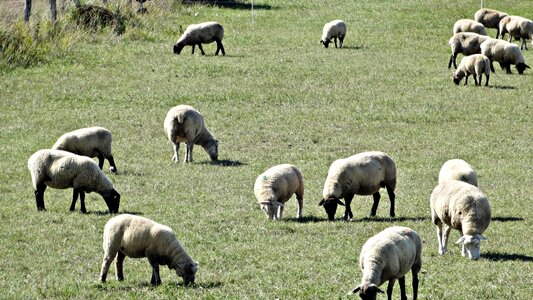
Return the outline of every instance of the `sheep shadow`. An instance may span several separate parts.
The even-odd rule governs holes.
[[[236,160],[218,160],[216,161],[205,161],[201,163],[204,164],[208,164],[217,166],[230,167],[237,167],[242,166],[247,164]]]
[[[342,48],[338,48],[342,50],[342,49],[351,50],[359,50],[366,49],[366,47],[364,46],[356,46],[358,45],[352,46],[347,46],[343,45]]]
[[[324,218],[319,218],[315,216],[306,216],[299,219],[295,217],[293,217],[283,218],[282,221],[300,223],[312,223],[327,222],[328,220]]]
[[[481,254],[481,257],[491,261],[518,261],[529,262],[533,262],[533,257],[521,254],[500,253],[498,252],[487,252],[489,253],[485,253]]]
[[[223,8],[249,10],[252,8],[252,4],[248,3],[239,2],[235,0],[224,0],[220,1],[216,0],[182,0],[182,4],[198,4],[211,5],[221,8]],[[253,7],[254,9],[267,10],[276,9],[276,7],[266,4],[254,4]]]
[[[192,285],[186,285],[184,284],[186,283],[182,282],[177,283],[177,285],[184,288],[199,289],[209,289],[218,288],[224,285],[223,284],[223,283],[219,281],[215,281],[217,282],[206,282],[196,283]]]
[[[495,217],[491,218],[491,221],[505,222],[509,222],[524,221],[524,218],[518,217]]]
[[[420,222],[429,220],[429,217],[393,217],[395,218],[387,217],[365,217],[361,219],[355,219],[351,221],[354,222],[368,222],[387,223],[402,222],[407,221],[411,221]]]
[[[89,211],[88,210],[87,215],[96,215],[101,216],[105,215],[114,216],[122,214],[126,214],[137,215],[141,216],[144,214],[141,212],[131,211],[125,210],[116,214],[110,214],[109,211],[105,210],[106,211]]]
[[[496,85],[492,85],[494,86],[489,86],[489,88],[499,89],[504,90],[513,90],[517,89],[516,87],[512,86],[508,86]]]
[[[113,175],[117,175],[134,176],[138,176],[138,177],[146,175],[142,172],[129,170],[119,170]]]

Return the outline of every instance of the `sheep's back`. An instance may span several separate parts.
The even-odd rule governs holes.
[[[300,172],[295,166],[288,164],[281,164],[283,165],[274,166],[258,176],[254,185],[254,193],[257,199],[261,201],[271,201],[273,200],[283,202],[289,199],[298,189],[303,182],[301,182],[302,176]]]
[[[178,105],[169,110],[164,121],[164,128],[169,140],[173,141],[173,139],[178,142],[184,142],[188,141],[187,137],[188,135],[194,137],[198,136],[204,128],[204,120],[202,115],[197,110],[190,106],[186,105]]]
[[[112,135],[107,129],[100,127],[92,127],[88,128],[84,128],[63,134],[52,147],[52,149],[62,150],[89,157],[95,157],[100,154],[107,155],[111,154]]]
[[[211,43],[217,40],[222,40],[224,35],[224,30],[221,24],[214,22],[203,22],[205,23],[193,24],[188,26],[182,36],[178,41],[178,42],[187,40],[187,44],[207,43]]]

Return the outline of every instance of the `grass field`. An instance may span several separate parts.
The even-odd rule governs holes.
[[[174,4],[169,0],[147,2],[148,15],[136,16],[124,35],[117,38],[109,29],[91,34],[74,28],[64,36],[62,52],[26,68],[6,68],[0,71],[0,191],[0,299],[68,298],[151,299],[327,299],[340,298],[360,283],[361,275],[357,262],[362,245],[369,237],[394,224],[416,229],[424,241],[423,262],[419,295],[421,299],[529,299],[533,293],[533,245],[532,234],[533,139],[533,70],[527,69],[524,76],[504,74],[499,67],[490,79],[490,87],[454,86],[447,64],[451,52],[447,43],[456,19],[472,17],[480,2],[436,0],[338,1],[278,0],[256,1],[254,31],[249,9]],[[155,288],[150,285],[151,268],[145,259],[126,259],[124,282],[116,282],[113,264],[106,285],[98,281],[103,252],[102,235],[108,209],[100,196],[92,192],[86,199],[88,215],[68,212],[72,191],[48,189],[45,194],[46,212],[37,212],[27,161],[36,150],[50,147],[63,132],[95,125],[107,127],[114,135],[113,151],[119,172],[115,175],[104,169],[122,196],[120,212],[136,213],[172,227],[190,255],[201,263],[194,287],[186,288],[174,272],[161,267],[162,285]],[[493,207],[493,219],[481,248],[481,258],[474,262],[461,257],[459,245],[451,244],[449,254],[438,256],[435,229],[430,220],[429,195],[436,184],[439,167],[449,158],[464,158],[478,171],[480,186]],[[328,222],[324,210],[318,206],[328,169],[333,160],[369,150],[381,150],[394,157],[398,168],[396,219],[388,219],[389,201],[384,189],[377,217],[368,219],[372,198],[357,196],[352,203],[354,222]],[[201,147],[195,147],[193,164],[172,163],[172,148],[163,131],[163,120],[170,106],[187,103],[201,111],[211,132],[219,139],[219,164],[212,164]],[[305,181],[304,220],[295,220],[296,199],[287,202],[284,221],[268,222],[257,204],[252,190],[256,176],[271,166],[290,162],[301,169]],[[191,55],[189,46],[178,57],[171,50],[179,35],[179,25],[216,20],[224,25],[226,57],[214,57],[215,44],[205,45],[206,56]],[[324,23],[339,17],[349,25],[344,49],[324,48],[318,43]],[[486,6],[533,19],[533,1],[484,1]],[[46,26],[46,11],[37,9],[34,18]],[[533,66],[533,50],[523,51],[527,63]],[[452,243],[460,237],[454,230],[450,237]],[[413,292],[407,275],[408,297]],[[399,298],[398,284],[393,297]],[[181,146],[180,159],[186,154]]]

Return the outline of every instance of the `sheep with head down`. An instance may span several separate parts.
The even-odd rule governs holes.
[[[518,40],[522,40],[520,49],[523,50],[523,49],[528,50],[526,40],[531,39],[533,44],[533,21],[519,16],[506,16],[500,20],[499,27],[501,38],[504,39],[506,33],[510,33],[509,42],[512,42],[513,37]]]
[[[225,52],[222,42],[224,34],[224,29],[222,25],[216,22],[204,22],[197,24],[192,24],[188,26],[185,31],[175,44],[173,48],[174,53],[179,55],[185,46],[192,46],[192,54],[194,54],[195,46],[198,45],[202,55],[206,55],[202,47],[202,44],[206,44],[216,42],[217,48],[215,55],[219,55],[218,54],[220,50],[224,56]]]
[[[461,32],[455,34],[450,38],[448,42],[450,46],[452,53],[449,60],[448,68],[451,68],[453,62],[454,68],[457,68],[456,59],[460,53],[466,56],[481,53],[481,49],[480,47],[481,43],[491,38],[484,35],[480,35],[476,33],[468,32]]]
[[[302,216],[304,190],[303,177],[300,171],[294,165],[288,164],[281,164],[268,169],[257,177],[254,186],[254,193],[259,204],[269,220],[281,220],[285,204],[295,193],[298,203],[296,218],[300,219]]]
[[[467,85],[468,79],[471,74],[474,79],[476,86],[481,86],[482,76],[484,74],[486,78],[485,86],[488,86],[490,75],[490,60],[485,55],[481,54],[473,54],[463,58],[459,66],[452,76],[453,82],[457,85],[459,85],[462,79],[465,78],[465,85]]]
[[[346,35],[346,31],[347,31],[345,22],[341,20],[335,20],[324,24],[323,31],[320,42],[324,45],[325,48],[328,48],[329,44],[330,45],[332,38],[336,47],[342,48],[344,39]],[[339,47],[337,44],[337,38],[339,41]]]
[[[502,69],[506,70],[506,74],[512,74],[510,66],[514,64],[518,72],[521,76],[524,73],[525,69],[530,68],[525,62],[524,57],[518,46],[512,43],[503,40],[493,39],[489,39],[480,44],[481,54],[482,54],[488,57],[491,63],[491,71],[494,72],[493,61],[497,61],[500,65]]]

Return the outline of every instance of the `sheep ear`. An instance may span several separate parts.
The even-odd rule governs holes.
[[[266,205],[270,204],[270,201],[260,201],[262,202],[257,202],[262,205]]]
[[[199,265],[200,264],[196,261],[191,264],[191,269],[193,273],[196,273],[198,269]]]
[[[348,295],[357,293],[361,288],[361,285],[360,285],[355,288],[355,289],[348,293]]]
[[[475,235],[477,236],[479,240],[486,240],[488,239],[484,236],[480,234]]]
[[[531,67],[526,64],[524,64],[526,68],[530,68]]]
[[[340,206],[345,206],[344,202],[343,204],[339,199],[336,199],[337,204],[342,205]]]
[[[323,199],[319,202],[318,206],[323,206],[325,202],[325,199]]]
[[[284,203],[280,202],[277,202],[280,207],[284,207]]]
[[[464,241],[465,237],[463,236],[454,243],[456,244],[462,244]]]

